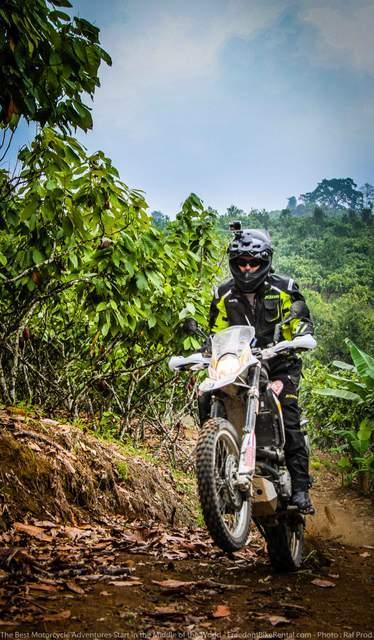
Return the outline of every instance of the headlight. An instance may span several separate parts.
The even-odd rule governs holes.
[[[238,357],[232,354],[228,354],[219,359],[215,371],[217,379],[225,379],[230,377],[237,372],[240,368],[240,361]]]

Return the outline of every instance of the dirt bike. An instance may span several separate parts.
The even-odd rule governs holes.
[[[296,337],[291,341],[283,341],[265,349],[251,348],[255,333],[252,325],[230,327],[214,335],[211,341],[211,356],[199,352],[185,357],[175,356],[168,362],[172,370],[196,370],[208,368],[208,375],[199,386],[199,393],[210,393],[210,418],[203,423],[198,439],[196,461],[198,492],[205,522],[212,538],[221,549],[227,552],[237,551],[246,544],[252,519],[266,541],[271,564],[276,571],[295,571],[301,566],[303,553],[305,518],[296,507],[290,504],[292,492],[291,478],[285,463],[285,432],[281,406],[277,396],[280,391],[281,381],[270,382],[265,363],[282,352],[311,349],[315,346],[315,339],[310,335]],[[196,322],[189,318],[189,333],[199,332]],[[287,321],[295,317],[293,308]]]

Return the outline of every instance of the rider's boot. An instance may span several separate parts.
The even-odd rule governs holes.
[[[315,510],[311,501],[308,490],[298,490],[293,493],[291,500],[291,504],[298,507],[299,511],[304,514],[314,514]]]
[[[293,494],[292,492],[291,504],[298,507],[299,511],[304,514],[313,514],[315,511],[309,495],[309,489],[311,486],[311,478],[309,475],[308,468],[309,458],[307,448],[301,447],[287,456],[286,461],[291,477]]]

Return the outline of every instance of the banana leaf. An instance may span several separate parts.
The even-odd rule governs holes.
[[[317,389],[313,390],[313,393],[324,396],[328,396],[343,399],[357,402],[361,401],[362,403],[362,398],[357,394],[344,389],[334,389],[329,388],[325,389]]]

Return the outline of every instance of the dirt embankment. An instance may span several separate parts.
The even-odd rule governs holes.
[[[194,520],[193,505],[189,503],[184,486],[175,479],[169,470],[163,468],[134,449],[102,441],[79,428],[48,419],[38,419],[0,410],[0,529],[6,530],[13,522],[33,518],[64,523],[74,523],[98,521],[110,514],[120,514],[130,521],[139,518],[173,524],[191,524]]]

